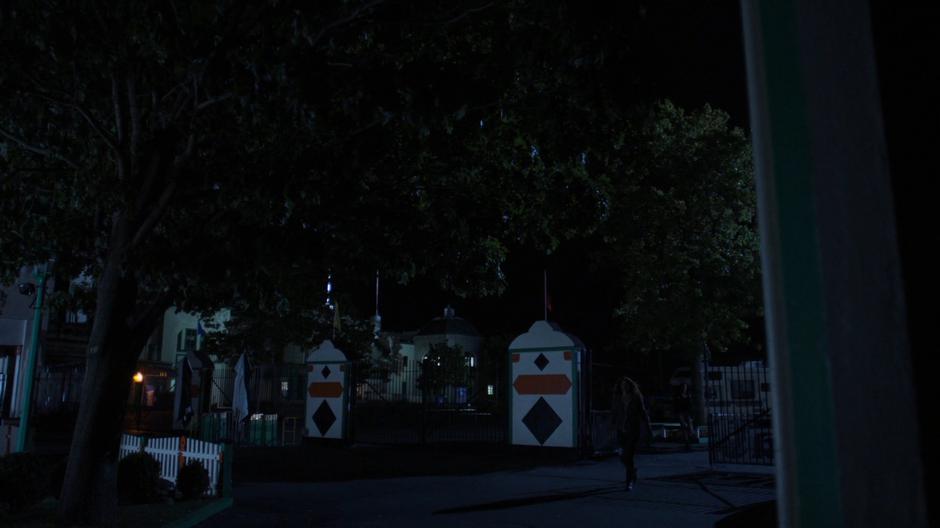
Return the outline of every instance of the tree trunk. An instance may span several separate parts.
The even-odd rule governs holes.
[[[149,334],[144,325],[131,326],[137,300],[136,283],[125,261],[123,248],[129,231],[122,219],[117,219],[112,238],[116,250],[112,251],[97,284],[95,314],[87,350],[85,378],[82,387],[82,397],[72,439],[65,478],[62,487],[60,512],[65,522],[109,526],[117,522],[116,467],[126,403],[137,358]]]
[[[139,299],[134,265],[129,254],[132,246],[157,223],[174,188],[170,182],[161,189],[154,183],[171,181],[168,161],[173,159],[173,141],[165,141],[153,149],[147,167],[140,166],[133,181],[140,182],[140,194],[133,209],[115,213],[108,242],[107,260],[96,285],[96,308],[87,350],[85,378],[82,387],[81,402],[74,430],[61,497],[60,514],[66,523],[111,526],[117,522],[117,463],[126,404],[137,359],[166,306],[168,297],[158,296],[158,300],[144,303]],[[119,175],[128,175],[119,163]]]
[[[116,465],[122,425],[131,379],[137,356],[125,348],[130,340],[130,330],[118,311],[118,307],[126,307],[128,299],[121,299],[128,294],[121,278],[113,277],[114,285],[103,283],[99,289],[98,304],[87,352],[85,377],[82,388],[82,399],[73,435],[61,498],[61,511],[65,521],[71,523],[91,523],[97,525],[112,525],[116,520]],[[114,295],[102,295],[102,290],[115,289]]]

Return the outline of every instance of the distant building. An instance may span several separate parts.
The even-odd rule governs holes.
[[[204,326],[223,328],[230,315],[224,310],[207,319],[169,307],[141,352],[137,364],[140,380],[128,397],[129,409],[144,410],[139,415],[149,422],[141,426],[169,429],[176,370],[182,358],[200,348],[206,333]],[[56,415],[59,420],[77,411],[84,374],[86,351],[92,324],[90,316],[77,308],[51,311],[44,307],[36,361],[36,382],[33,388],[33,411],[39,421],[46,415]],[[35,291],[21,293],[21,284],[35,286],[35,279],[29,268],[24,268],[15,283],[0,288],[0,415],[0,421],[17,424],[22,406],[26,354],[30,347],[34,313]],[[92,281],[84,276],[67,282],[53,277],[46,282],[46,296],[53,292],[92,287]],[[133,413],[128,413],[128,421],[134,421]]]
[[[423,373],[422,363],[434,345],[444,344],[451,347],[458,347],[466,356],[466,366],[471,374],[479,363],[482,337],[473,324],[463,318],[457,317],[453,308],[447,305],[442,316],[433,319],[416,331],[402,332],[382,332],[380,325],[380,318],[376,318],[376,334],[390,355],[376,347],[372,359],[374,366],[369,378],[360,380],[356,388],[358,398],[363,401],[376,400],[420,402],[426,397],[420,385]],[[453,392],[451,399],[457,398],[458,387],[450,387],[447,392]],[[460,398],[466,399],[468,387],[463,387]],[[467,381],[472,384],[476,376],[472,374]]]
[[[475,362],[479,361],[482,337],[473,324],[463,318],[457,317],[453,308],[448,305],[444,310],[444,316],[435,318],[421,328],[413,338],[415,359],[420,362],[428,353],[432,345],[439,344],[445,344],[452,347],[457,347],[473,357]]]
[[[34,310],[33,303],[35,296],[27,290],[20,291],[19,284],[32,285],[35,290],[35,280],[29,268],[23,268],[14,284],[0,288],[0,421],[8,421],[12,418],[18,417],[22,402],[21,394],[25,371],[25,358],[31,344]],[[49,322],[48,314],[43,314],[40,335],[44,334]],[[47,284],[47,290],[51,290],[55,282],[50,280]],[[0,453],[4,452],[5,446],[0,449]]]

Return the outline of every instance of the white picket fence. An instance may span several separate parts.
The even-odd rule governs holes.
[[[184,436],[147,438],[133,435],[123,434],[119,454],[120,459],[137,452],[143,451],[153,456],[161,464],[161,477],[175,484],[179,469],[192,460],[199,461],[207,471],[209,476],[210,486],[209,491],[211,495],[216,495],[221,485],[220,478],[223,461],[223,444],[209,442],[188,438]]]

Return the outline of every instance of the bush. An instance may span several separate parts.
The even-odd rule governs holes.
[[[118,467],[117,481],[119,498],[124,502],[142,503],[154,500],[157,496],[159,491],[160,469],[160,462],[147,453],[134,453],[120,460]]]
[[[197,461],[189,461],[179,472],[176,485],[177,489],[181,494],[183,499],[196,499],[201,497],[205,493],[209,486],[209,476],[207,470]]]
[[[5,509],[13,513],[22,511],[44,499],[50,492],[50,467],[46,460],[32,453],[15,453],[0,457],[0,505],[5,505]]]

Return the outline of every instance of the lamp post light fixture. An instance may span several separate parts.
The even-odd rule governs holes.
[[[135,401],[136,428],[138,434],[140,431],[142,399],[143,394],[142,389],[143,374],[140,371],[136,372],[132,378],[134,383]]]
[[[31,414],[32,392],[36,366],[36,357],[38,353],[38,347],[42,322],[42,312],[46,281],[51,274],[55,260],[50,258],[48,262],[37,265],[34,269],[34,274],[37,284],[25,283],[18,286],[20,293],[31,296],[35,294],[34,311],[34,316],[31,329],[30,344],[26,357],[26,366],[24,384],[22,395],[23,401],[20,413],[16,450],[18,452],[25,452],[27,448]]]

